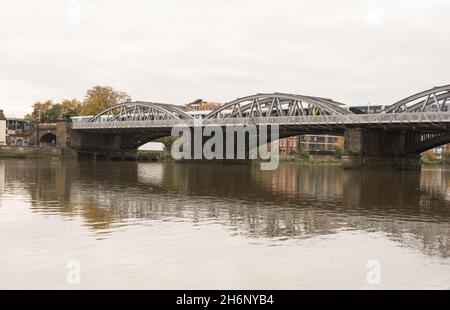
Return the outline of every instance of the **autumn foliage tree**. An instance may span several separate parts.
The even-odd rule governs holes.
[[[62,118],[68,118],[74,116],[80,116],[95,115],[104,110],[120,102],[131,101],[130,96],[124,92],[117,91],[113,88],[108,86],[95,86],[87,91],[83,103],[76,99],[64,99],[59,103],[55,103],[51,100],[47,100],[42,102],[38,101],[32,105],[33,111],[25,116],[25,119],[34,123],[52,123]]]
[[[87,91],[84,101],[81,108],[80,115],[86,116],[89,115],[95,115],[104,110],[118,103],[129,101],[131,101],[131,97],[124,92],[117,91],[113,88],[108,86],[95,86]]]
[[[432,161],[436,161],[437,159],[435,153],[434,154],[433,150],[429,150],[425,152],[422,155],[425,160]]]
[[[55,122],[59,119],[79,115],[81,106],[81,102],[75,99],[65,99],[60,103],[55,103],[51,100],[47,100],[43,102],[37,102],[33,104],[33,111],[29,114],[25,116],[26,120],[36,123],[51,123]]]
[[[341,152],[344,150],[345,146],[345,141],[343,137],[339,137],[336,142],[336,151]]]
[[[62,118],[66,118],[80,115],[82,104],[79,100],[75,99],[65,99],[61,102],[60,107],[60,115]]]
[[[442,153],[443,162],[446,164],[450,164],[450,145],[448,145],[444,147],[443,154]]]

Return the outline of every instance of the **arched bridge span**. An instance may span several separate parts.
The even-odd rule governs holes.
[[[379,114],[353,114],[349,107],[339,102],[322,97],[281,93],[263,93],[239,98],[223,105],[203,118],[202,126],[214,125],[218,126],[243,125],[253,124],[259,127],[263,125],[279,125],[281,137],[310,133],[317,134],[333,133],[347,136],[346,152],[362,163],[375,159],[379,160],[407,158],[416,162],[419,153],[435,146],[449,142],[450,128],[450,84],[416,93],[389,106]],[[182,124],[192,127],[196,124],[192,112],[176,105],[137,101],[118,104],[91,118],[88,122],[74,123],[72,129],[79,135],[88,137],[79,146],[109,148],[112,144],[115,150],[131,150],[148,141],[169,135],[173,127]]]

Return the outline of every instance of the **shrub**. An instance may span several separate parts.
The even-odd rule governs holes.
[[[434,150],[429,150],[422,154],[422,158],[427,161],[435,161],[437,160],[436,156],[433,151]]]

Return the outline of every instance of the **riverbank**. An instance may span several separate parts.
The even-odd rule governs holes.
[[[40,147],[26,146],[22,147],[16,146],[0,146],[0,159],[75,159],[79,157],[76,152],[67,148],[53,147]],[[280,162],[284,162],[295,163],[301,165],[335,165],[337,166],[342,164],[342,158],[338,155],[324,155],[301,153],[303,154],[285,155],[280,155]],[[169,151],[162,152],[158,151],[138,151],[134,160],[144,162],[163,162],[174,161]],[[447,159],[431,160],[425,156],[422,159],[422,164],[426,166],[450,166],[450,161]]]
[[[72,150],[67,148],[55,147],[42,146],[38,147],[34,146],[21,146],[23,147],[15,146],[0,146],[0,159],[55,159],[59,160],[66,159],[75,159],[79,157],[76,152]]]
[[[423,159],[422,157],[422,163],[423,165],[432,166],[450,166],[450,161],[447,159],[434,160],[430,160],[424,157]]]
[[[317,155],[299,154],[294,155],[288,155],[280,157],[280,161],[285,162],[289,162],[296,163],[302,165],[341,165],[343,162],[339,155]],[[427,166],[450,166],[450,159],[439,159],[431,160],[424,155],[421,160],[422,165]]]
[[[0,158],[32,159],[59,159],[69,155],[71,153],[63,148],[55,147],[42,147],[22,146],[24,147],[16,146],[0,146]]]
[[[138,151],[137,154],[136,159],[137,161],[152,162],[161,162],[170,161],[174,159],[170,156],[170,152],[164,151]]]
[[[280,161],[285,162],[289,162],[296,163],[302,165],[341,165],[342,161],[339,155],[320,155],[310,154],[304,153],[306,154],[302,154],[288,155],[280,156]]]

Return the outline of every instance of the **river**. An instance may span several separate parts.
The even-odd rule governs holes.
[[[276,171],[261,171],[256,164],[152,163],[93,161],[1,160],[0,168],[0,289],[321,289],[450,289],[450,168],[425,168],[420,171],[396,171],[380,169],[343,170],[334,166],[303,166],[283,162]]]

